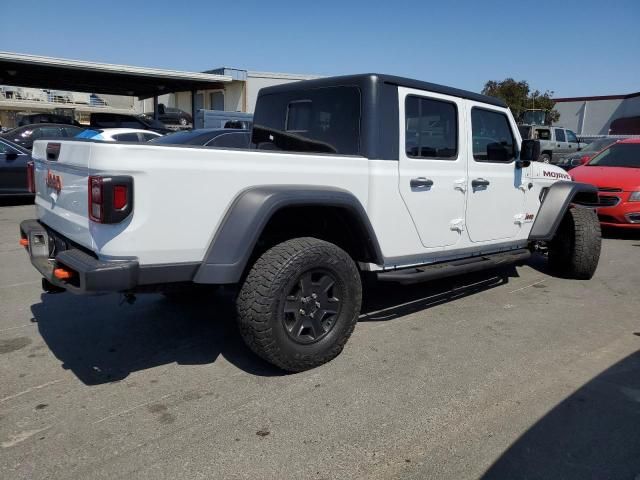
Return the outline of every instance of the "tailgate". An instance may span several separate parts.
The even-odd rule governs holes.
[[[35,169],[36,204],[38,217],[44,224],[75,242],[87,248],[92,248],[93,244],[89,228],[88,211],[88,190],[89,160],[92,146],[92,142],[43,140],[35,142],[32,153]]]

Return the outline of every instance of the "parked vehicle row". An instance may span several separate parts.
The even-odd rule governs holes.
[[[8,140],[30,150],[35,140],[45,138],[65,138],[69,139],[74,137],[84,130],[85,128],[67,124],[43,123],[36,123],[38,124],[26,125],[15,128],[0,135],[0,137]]]

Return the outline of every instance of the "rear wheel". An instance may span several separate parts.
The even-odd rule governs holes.
[[[251,269],[240,291],[237,301],[238,320],[241,334],[247,345],[257,354],[269,362],[285,370],[297,372],[316,367],[333,359],[341,352],[357,323],[361,304],[361,284],[358,270],[354,262],[346,252],[335,245],[315,238],[305,237],[286,241],[275,246],[260,256]]]
[[[548,245],[549,264],[552,270],[563,277],[579,279],[589,279],[593,277],[598,265],[601,248],[601,232],[599,220],[594,210],[586,208],[570,208],[565,215],[554,238]]]

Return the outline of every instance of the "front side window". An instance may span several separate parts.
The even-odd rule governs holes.
[[[260,96],[260,108],[256,112],[251,140],[259,149],[351,155],[358,155],[360,150],[360,127],[361,105],[360,90],[353,86],[336,86],[269,94]]]
[[[405,151],[408,156],[416,158],[453,159],[457,157],[458,130],[457,125],[457,108],[453,103],[414,96],[408,96],[405,101]]]
[[[561,142],[565,142],[566,140],[564,130],[560,129],[555,129],[556,141]]]
[[[514,137],[507,116],[502,113],[485,109],[474,107],[471,112],[473,156],[476,161],[487,162],[511,162],[517,155],[517,150],[515,144]]]
[[[567,141],[573,143],[578,143],[578,140],[574,132],[566,129]]]

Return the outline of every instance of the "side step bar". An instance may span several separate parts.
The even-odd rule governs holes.
[[[525,262],[532,255],[529,249],[519,249],[488,255],[484,255],[418,267],[414,267],[391,271],[378,273],[377,277],[379,281],[396,282],[402,284],[411,284],[469,273],[512,264]]]

